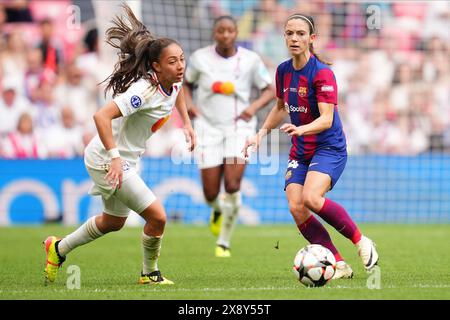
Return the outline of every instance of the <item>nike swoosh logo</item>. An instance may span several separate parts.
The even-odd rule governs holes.
[[[373,250],[371,247],[370,257],[368,263],[367,262],[366,267],[369,267],[371,265],[373,256]]]
[[[310,167],[318,164],[319,163],[312,163],[308,166]]]
[[[284,88],[283,91],[284,92],[288,91],[290,89],[288,88]]]

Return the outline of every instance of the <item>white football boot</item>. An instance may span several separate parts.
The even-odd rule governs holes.
[[[340,261],[336,263],[336,268],[335,273],[332,278],[333,279],[348,279],[353,277],[353,271],[351,267],[344,261]]]
[[[369,271],[378,263],[379,257],[375,247],[375,243],[370,239],[364,236],[362,236],[360,240],[356,245],[358,249],[358,253],[361,258],[363,263],[366,270],[367,271]]]

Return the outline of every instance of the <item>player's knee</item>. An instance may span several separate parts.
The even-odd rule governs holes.
[[[320,210],[320,203],[321,197],[318,195],[314,193],[307,190],[304,190],[303,194],[303,198],[304,204],[306,207],[307,208],[315,212],[321,211]]]
[[[289,209],[291,213],[294,217],[301,216],[304,214],[306,209],[304,203],[296,201],[294,202],[289,202]]]
[[[155,229],[162,230],[164,230],[167,220],[167,219],[165,215],[158,215],[158,216],[151,219],[151,223],[153,224]]]
[[[226,192],[231,194],[232,193],[238,192],[240,189],[240,181],[235,180],[233,181],[225,181],[225,190]]]
[[[106,227],[109,233],[110,232],[115,232],[121,230],[125,223],[125,221],[112,221],[114,222],[109,221]]]
[[[212,188],[210,189],[206,189],[206,187],[203,191],[205,199],[207,202],[211,202],[213,201],[218,197],[219,193],[220,190],[216,190]]]

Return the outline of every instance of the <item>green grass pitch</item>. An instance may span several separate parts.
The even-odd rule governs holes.
[[[118,232],[109,234],[72,252],[63,266],[55,283],[44,287],[43,271],[45,256],[41,242],[49,235],[63,236],[75,229],[58,226],[0,228],[1,267],[0,280],[0,299],[178,299],[183,300],[206,299],[267,299],[271,300],[304,299],[450,299],[450,264],[449,245],[450,225],[409,225],[361,224],[361,231],[376,241],[380,256],[381,289],[367,289],[368,274],[363,269],[354,246],[335,231],[329,229],[335,243],[348,263],[353,267],[355,274],[353,279],[334,280],[321,288],[307,288],[296,281],[291,270],[295,253],[307,243],[298,233],[294,225],[238,226],[234,235],[231,259],[215,258],[213,254],[215,241],[207,226],[169,224],[167,224],[159,266],[165,276],[175,282],[175,286],[145,286],[137,284],[141,263],[140,228],[127,227]],[[67,272],[70,265],[77,265],[81,271],[81,289],[67,289],[66,282],[69,276]]]

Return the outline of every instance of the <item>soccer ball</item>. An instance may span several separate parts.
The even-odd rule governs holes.
[[[317,287],[324,286],[334,275],[336,267],[336,261],[334,256],[330,250],[318,244],[311,244],[299,250],[295,256],[293,270],[296,278],[304,285],[310,287]]]

